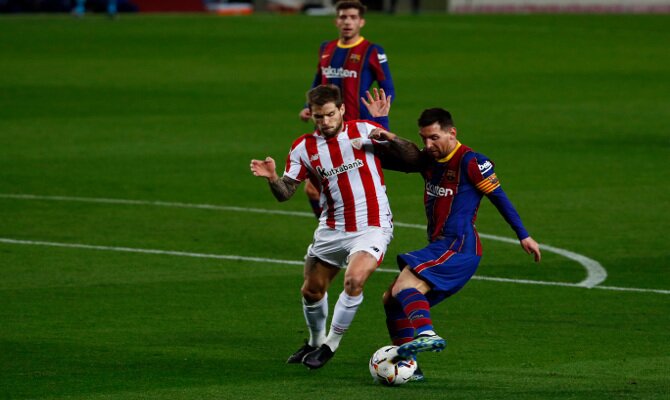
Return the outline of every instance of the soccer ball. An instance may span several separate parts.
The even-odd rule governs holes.
[[[379,382],[385,385],[392,386],[402,385],[410,380],[417,367],[416,360],[407,360],[401,359],[393,363],[393,358],[397,356],[397,346],[384,346],[376,351],[370,359],[369,364],[370,373],[374,380]]]

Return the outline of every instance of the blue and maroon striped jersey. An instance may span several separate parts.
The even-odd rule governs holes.
[[[426,164],[421,172],[425,182],[424,200],[425,210],[428,221],[427,232],[429,241],[446,240],[450,242],[450,250],[481,255],[481,244],[475,226],[475,222],[481,199],[485,194],[516,233],[520,241],[529,236],[517,212],[501,187],[494,170],[494,163],[484,155],[475,152],[468,147],[459,143],[455,150],[442,160],[426,159]]]
[[[320,46],[318,67],[312,88],[322,84],[334,84],[341,89],[345,106],[345,121],[361,119],[373,119],[359,98],[365,97],[365,93],[372,85],[375,80],[387,95],[391,95],[395,99],[395,92],[386,55],[382,47],[372,43],[362,38],[355,43],[347,46],[339,44],[339,40],[327,41]]]

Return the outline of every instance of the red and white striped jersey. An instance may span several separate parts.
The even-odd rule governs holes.
[[[334,229],[351,232],[360,230],[368,226],[392,227],[392,215],[389,204],[380,160],[375,156],[374,147],[383,143],[368,138],[371,130],[382,126],[370,121],[355,120],[344,122],[343,131],[333,137],[325,138],[316,131],[302,136],[294,142],[287,158],[284,175],[294,180],[301,182],[309,178],[315,186],[321,189],[320,203],[323,210],[319,222]]]

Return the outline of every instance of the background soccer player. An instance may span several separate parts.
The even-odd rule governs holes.
[[[323,194],[323,216],[314,234],[314,241],[308,248],[304,271],[304,281],[301,291],[303,299],[303,311],[310,334],[309,341],[288,359],[288,363],[302,363],[312,369],[321,367],[332,357],[363,299],[363,287],[368,278],[381,262],[392,237],[392,216],[386,193],[381,165],[375,154],[375,147],[380,146],[368,137],[371,131],[382,126],[370,121],[344,121],[345,108],[338,88],[333,85],[320,85],[308,92],[308,101],[316,130],[300,137],[292,144],[281,179],[276,172],[275,161],[269,157],[264,160],[252,160],[250,167],[254,175],[266,178],[275,197],[280,201],[289,200],[302,180],[315,179]],[[334,308],[330,330],[326,336],[326,322],[328,315],[327,291],[332,280],[345,265],[344,287]],[[375,96],[365,103],[375,115],[387,115],[391,102],[382,92],[375,91]]]
[[[367,40],[361,35],[361,30],[365,25],[366,21],[364,17],[367,7],[358,1],[345,0],[337,2],[335,6],[337,14],[335,21],[339,34],[338,39],[322,43],[319,50],[319,60],[316,74],[312,84],[312,88],[322,84],[334,84],[340,88],[345,106],[344,121],[372,118],[361,100],[375,81],[392,100],[395,96],[395,91],[386,55],[382,47]],[[320,216],[322,210],[318,207],[320,194],[318,190],[307,181],[305,185],[305,191],[316,216]],[[311,116],[310,107],[306,107],[298,114],[303,121],[309,121]]]
[[[389,156],[399,161],[394,168],[410,172],[420,172],[424,179],[424,204],[428,222],[427,231],[429,243],[425,248],[399,255],[397,261],[401,272],[384,296],[384,303],[389,333],[394,345],[398,345],[398,356],[409,359],[422,351],[441,351],[446,345],[446,341],[435,333],[429,309],[460,290],[475,273],[482,255],[482,247],[474,224],[482,197],[487,196],[517,235],[523,250],[534,256],[536,262],[540,261],[541,253],[538,245],[526,231],[518,214],[503,190],[494,170],[494,163],[484,155],[477,153],[457,140],[457,132],[450,113],[442,108],[431,108],[423,111],[418,121],[421,137],[425,147],[422,152],[415,146],[408,147],[407,141],[390,132],[380,129],[373,131],[369,137],[389,141]]]

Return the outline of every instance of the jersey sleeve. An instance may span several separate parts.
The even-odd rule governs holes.
[[[318,61],[315,75],[313,81],[311,85],[310,90],[321,84],[322,80],[322,75],[321,71],[320,64]],[[319,50],[319,57],[318,59],[320,60],[323,53],[325,47],[328,42],[323,42],[320,47]],[[309,108],[309,105],[306,103],[304,103],[304,108]]]
[[[357,120],[355,121],[350,121],[356,123],[356,128],[360,136],[360,140],[361,148],[365,148],[367,152],[368,151],[372,152],[377,156],[381,150],[388,146],[388,142],[384,140],[379,140],[373,139],[369,137],[372,130],[376,128],[386,128],[379,123],[375,121],[365,120]]]
[[[320,66],[320,62],[317,62],[317,68],[314,79],[312,85],[310,89],[315,87],[321,84],[322,82],[322,75]],[[318,60],[321,60],[322,55],[328,43],[327,41],[321,44],[319,49],[319,53]]]
[[[471,157],[466,158],[468,177],[477,189],[485,195],[488,195],[501,186],[494,170],[494,163],[484,155],[479,154],[475,154]]]
[[[494,170],[495,163],[482,154],[475,154],[467,160],[467,169],[468,177],[477,189],[488,197],[488,198],[505,220],[515,232],[520,241],[530,236],[524,226],[518,213],[502,188]]]
[[[373,117],[372,120],[374,122],[382,127],[386,130],[389,130],[389,120],[388,116],[382,116],[380,117]]]
[[[378,45],[373,45],[372,48],[369,59],[370,67],[380,88],[384,90],[387,96],[392,96],[392,102],[395,98],[395,91],[387,56],[383,48]]]
[[[288,177],[296,181],[301,182],[306,179],[308,171],[303,161],[306,154],[305,142],[304,137],[294,142],[287,156],[285,165],[284,176]]]
[[[356,121],[358,131],[363,139],[363,144],[370,144],[375,147],[387,145],[387,142],[369,138],[371,131],[376,128],[388,129],[388,117],[376,117],[371,120],[360,120]]]

